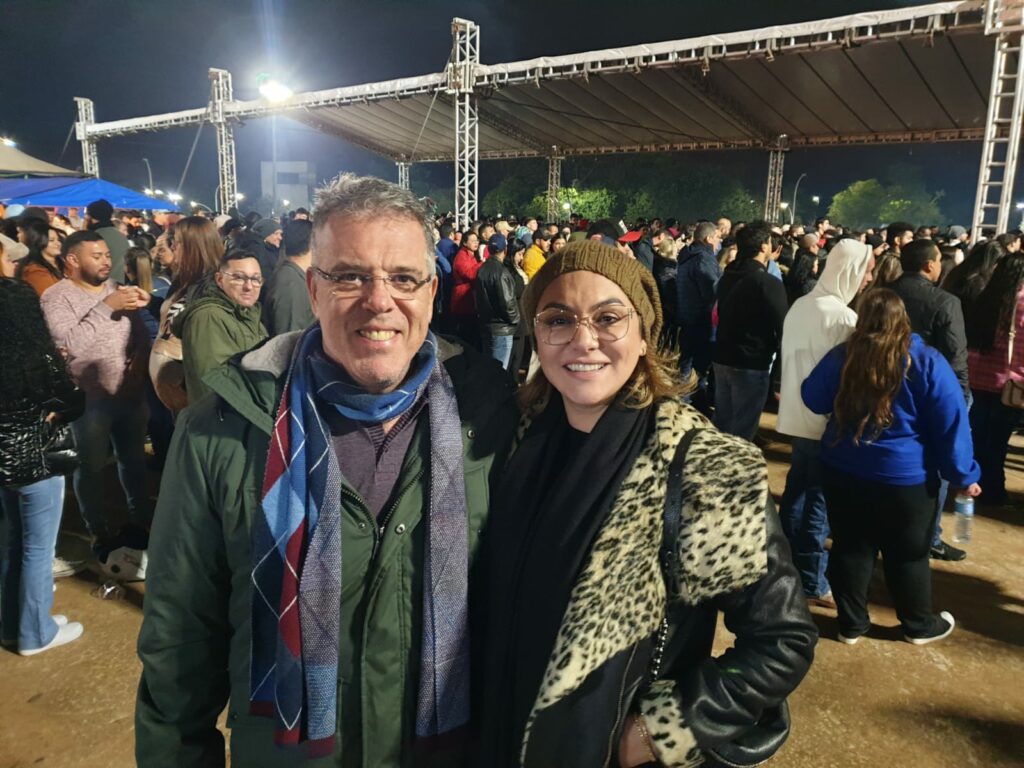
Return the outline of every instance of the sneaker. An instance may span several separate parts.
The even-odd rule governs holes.
[[[848,645],[855,645],[861,639],[862,635],[854,635],[850,636],[844,635],[841,631],[838,634],[838,640],[842,643]]]
[[[69,622],[67,616],[58,614],[50,616],[59,627],[66,626]]]
[[[826,608],[832,610],[836,610],[837,606],[832,593],[829,592],[820,596],[811,596],[807,598],[808,605]]]
[[[144,581],[146,577],[146,570],[148,562],[148,556],[146,551],[122,546],[111,551],[105,556],[100,558],[100,567],[109,577],[123,581]]]
[[[23,650],[19,649],[19,654],[23,656],[30,656],[70,643],[77,639],[83,634],[84,628],[82,624],[78,622],[70,622],[58,628],[58,631],[54,638],[46,645],[39,648]]]
[[[965,550],[957,548],[945,542],[941,541],[938,545],[933,545],[928,552],[931,559],[946,561],[960,561],[966,558],[967,554]]]
[[[915,645],[925,645],[948,637],[953,631],[955,627],[954,617],[947,611],[940,612],[935,633],[921,637],[915,637],[905,636],[906,641]]]
[[[60,557],[53,557],[52,575],[55,579],[68,577],[74,575],[83,570],[83,563],[72,562]]]

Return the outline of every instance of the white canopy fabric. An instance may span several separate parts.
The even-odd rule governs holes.
[[[0,143],[0,176],[77,176],[81,174],[35,158],[13,147]]]

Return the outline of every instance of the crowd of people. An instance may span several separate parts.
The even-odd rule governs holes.
[[[859,232],[820,219],[808,228],[755,221],[595,220],[482,219],[463,227],[391,183],[344,174],[318,192],[316,207],[275,218],[116,211],[104,199],[67,213],[11,206],[0,227],[0,498],[5,537],[0,578],[0,640],[24,656],[54,649],[82,637],[83,623],[52,614],[55,553],[67,475],[98,563],[131,555],[147,585],[138,651],[144,668],[136,708],[136,754],[139,765],[223,765],[225,748],[216,718],[227,705],[233,764],[262,767],[323,758],[332,765],[694,765],[703,755],[730,765],[769,759],[789,731],[787,700],[811,664],[817,633],[808,605],[837,612],[840,641],[852,645],[871,632],[867,588],[879,552],[904,638],[917,646],[941,640],[954,631],[954,616],[934,609],[929,559],[960,561],[967,553],[942,538],[941,514],[953,496],[1006,504],[1004,466],[1023,388],[1024,262],[1019,231],[968,243],[969,232],[896,222]],[[763,411],[778,409],[777,431],[792,444],[791,464],[778,510],[769,492],[759,429]],[[129,516],[115,526],[105,485],[111,453]],[[711,645],[719,612],[738,638],[734,648],[712,658]],[[155,510],[144,490],[147,471],[163,473]]]

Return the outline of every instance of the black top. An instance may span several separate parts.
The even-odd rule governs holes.
[[[769,370],[772,360],[780,345],[784,319],[789,306],[783,282],[768,273],[765,265],[754,259],[736,260],[726,268],[718,285],[718,331],[713,362],[737,368],[755,370]]]
[[[477,279],[473,286],[473,294],[480,323],[493,335],[514,335],[520,320],[519,306],[515,293],[515,283],[508,269],[496,257],[491,257],[481,267],[477,274]]]
[[[904,274],[888,287],[898,294],[903,301],[910,319],[912,331],[920,335],[925,343],[936,348],[951,365],[966,397],[970,390],[968,376],[968,352],[961,301],[953,295],[939,288],[922,274]]]

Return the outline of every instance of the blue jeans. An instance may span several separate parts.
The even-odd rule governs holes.
[[[51,642],[59,629],[50,615],[53,602],[53,560],[63,506],[65,479],[58,475],[26,485],[0,487],[0,510],[4,519],[7,541],[0,563],[0,637],[5,645],[15,646],[21,651],[41,648]]]
[[[792,440],[791,468],[788,474],[779,512],[783,529],[791,547],[794,563],[800,575],[804,591],[809,596],[820,597],[832,591],[825,575],[829,557],[824,545],[829,533],[829,526],[823,484],[820,441],[797,437]]]
[[[768,395],[770,384],[770,372],[766,370],[756,370],[736,368],[714,362],[715,384],[715,424],[720,431],[740,437],[747,440],[752,440],[758,429],[760,417]]]
[[[110,535],[105,512],[109,502],[104,493],[104,469],[112,446],[116,457],[120,483],[125,493],[132,522],[142,527],[148,527],[151,521],[151,511],[144,493],[145,471],[144,448],[148,411],[144,398],[133,400],[108,398],[88,401],[83,415],[71,424],[77,444],[81,463],[73,477],[74,490],[83,519],[90,534],[99,537]]]
[[[514,335],[493,335],[487,329],[483,329],[481,333],[483,352],[497,360],[506,371],[508,369],[514,341]]]

